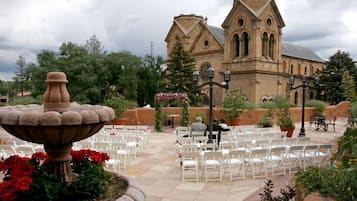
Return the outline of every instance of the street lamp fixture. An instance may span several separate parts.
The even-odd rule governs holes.
[[[211,66],[210,66],[207,71],[207,77],[209,78],[209,82],[205,82],[200,85],[198,85],[199,77],[199,73],[197,70],[193,72],[192,78],[198,88],[202,88],[204,86],[209,85],[209,131],[209,137],[208,142],[211,143],[212,143],[213,117],[213,85],[220,86],[218,87],[224,88],[228,90],[229,88],[229,83],[231,78],[231,74],[230,70],[226,69],[224,73],[224,83],[221,84],[213,81],[214,75],[214,68]]]
[[[302,77],[302,84],[298,86],[294,87],[294,75],[291,75],[289,79],[290,89],[290,90],[294,90],[302,87],[303,91],[302,106],[302,124],[301,129],[299,135],[299,137],[304,137],[306,136],[305,132],[304,123],[305,110],[304,112],[305,106],[305,92],[306,88],[313,89],[317,89],[319,88],[320,80],[318,76],[315,77],[315,87],[307,85],[307,78],[306,74],[303,74]]]

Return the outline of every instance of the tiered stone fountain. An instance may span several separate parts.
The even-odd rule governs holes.
[[[3,107],[0,108],[0,114],[1,126],[9,133],[23,140],[44,145],[44,148],[47,154],[46,166],[49,172],[53,174],[61,177],[64,182],[73,182],[72,172],[70,164],[71,159],[70,152],[72,147],[72,143],[87,138],[96,133],[102,128],[105,123],[115,118],[115,114],[113,109],[109,107],[96,105],[86,105],[70,104],[70,97],[66,87],[67,80],[65,74],[61,72],[50,72],[47,76],[47,88],[44,97],[44,105],[13,106]]]
[[[70,164],[71,160],[70,152],[72,148],[72,143],[78,141],[88,138],[98,132],[106,122],[112,121],[115,117],[114,110],[110,107],[95,105],[87,105],[71,104],[69,94],[66,87],[67,80],[65,74],[61,72],[51,72],[47,74],[47,88],[44,97],[44,105],[26,105],[0,107],[0,118],[1,126],[9,133],[23,140],[44,145],[44,148],[47,154],[46,165],[48,171],[52,174],[59,176],[63,182],[71,183],[74,180]],[[121,197],[116,201],[141,201],[145,200],[145,194],[134,180],[128,177],[122,176],[128,180],[128,188],[126,193]]]

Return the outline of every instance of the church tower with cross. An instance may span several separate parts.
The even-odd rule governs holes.
[[[207,17],[204,17],[193,14],[183,14],[175,17],[165,40],[167,44],[167,54],[169,54],[177,41],[180,41],[186,51],[196,59],[196,67],[200,74],[203,81],[207,78],[206,74],[209,66],[213,66],[215,70],[215,82],[223,82],[223,73],[227,68],[232,72],[232,76],[230,84],[231,89],[241,88],[245,94],[249,101],[256,103],[266,101],[277,95],[281,95],[289,97],[291,103],[298,105],[302,103],[301,96],[302,90],[289,91],[288,80],[291,74],[298,78],[305,74],[309,77],[313,77],[318,69],[324,68],[324,61],[314,52],[309,48],[294,44],[282,41],[283,28],[285,27],[284,21],[274,0],[234,0],[232,7],[227,16],[220,27],[209,25]],[[215,95],[213,100],[215,105],[220,105],[225,95],[225,90],[217,87],[214,90]],[[313,91],[307,91],[307,97],[311,99],[317,94]],[[297,82],[301,79],[296,79]]]

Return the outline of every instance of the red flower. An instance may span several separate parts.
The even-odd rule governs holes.
[[[6,181],[2,181],[4,182],[0,183],[0,200],[3,201],[10,201],[15,200],[17,196],[16,195],[14,185],[14,181],[12,180],[8,180]]]
[[[47,154],[42,152],[35,152],[37,153],[33,153],[31,157],[31,159],[39,159],[41,161],[45,160],[47,158]]]
[[[32,182],[32,178],[25,176],[20,178],[16,181],[15,186],[15,188],[20,191],[25,191],[29,190],[30,186]]]

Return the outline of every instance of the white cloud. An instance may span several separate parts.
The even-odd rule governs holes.
[[[14,0],[8,1],[0,0],[0,71],[7,71],[4,66],[15,65],[19,55],[24,55],[27,61],[34,61],[35,54],[43,49],[57,50],[62,43],[68,41],[83,45],[94,33],[108,51],[116,51],[127,50],[142,56],[150,52],[150,42],[154,43],[154,54],[166,56],[166,46],[164,39],[172,23],[173,17],[182,14],[194,13],[208,18],[208,23],[215,26],[220,26],[230,10],[233,0],[169,0],[134,1],[118,0],[61,0]],[[287,26],[283,30],[283,39],[312,48],[323,58],[327,58],[339,50],[348,51],[353,58],[357,59],[357,29],[353,20],[357,18],[357,1],[343,0],[335,1],[317,0],[300,0],[296,1],[286,0],[275,0]]]

